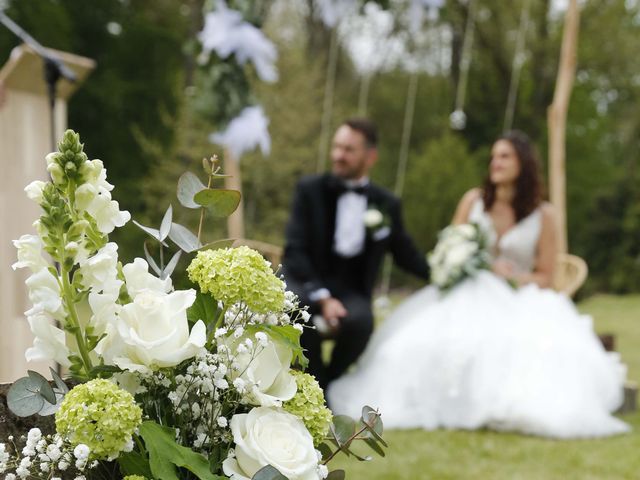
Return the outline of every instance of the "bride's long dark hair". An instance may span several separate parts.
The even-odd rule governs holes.
[[[520,174],[516,180],[515,193],[512,204],[515,213],[516,221],[520,221],[534,211],[542,201],[544,193],[544,188],[540,173],[540,161],[534,146],[527,135],[521,131],[513,130],[498,137],[494,143],[501,140],[506,140],[514,147],[520,166]],[[486,210],[490,210],[496,199],[496,185],[491,182],[490,175],[486,176],[483,188],[483,199]]]

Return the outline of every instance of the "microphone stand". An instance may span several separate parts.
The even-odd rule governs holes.
[[[11,31],[33,50],[36,54],[42,58],[44,65],[44,79],[47,86],[50,115],[51,139],[51,151],[55,151],[56,147],[55,106],[57,83],[62,77],[70,82],[75,83],[77,75],[56,56],[47,50],[30,35],[10,18],[0,9],[0,22]]]

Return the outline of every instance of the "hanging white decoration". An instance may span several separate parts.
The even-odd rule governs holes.
[[[455,130],[462,130],[466,127],[467,117],[464,111],[460,109],[456,109],[455,111],[450,114],[449,120],[451,128]]]
[[[217,132],[210,135],[209,140],[213,143],[217,144],[229,149],[234,159],[239,160],[243,153],[247,152],[259,147],[263,155],[269,155],[271,146],[271,140],[268,130],[269,120],[265,115],[261,106],[251,106],[243,109],[240,114],[231,121],[223,132]]]
[[[324,24],[327,28],[334,28],[342,18],[347,17],[353,14],[357,11],[359,4],[359,0],[314,0],[314,6],[316,15]]]
[[[439,10],[444,4],[446,0],[411,0],[409,7],[409,29],[413,32],[417,32],[423,23],[425,15],[425,10],[429,19],[437,19]]]
[[[279,78],[275,64],[277,57],[277,50],[275,46],[264,34],[261,30],[244,20],[241,13],[235,10],[229,9],[223,0],[218,0],[215,10],[206,14],[204,28],[198,35],[199,39],[203,46],[204,51],[207,55],[214,50],[223,60],[234,53],[239,64],[243,65],[248,61],[252,62],[260,79],[266,82],[275,82]]]

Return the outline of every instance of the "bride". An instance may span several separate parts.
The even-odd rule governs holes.
[[[359,417],[363,403],[380,409],[387,428],[449,428],[470,429],[487,428],[561,438],[604,436],[629,431],[628,425],[610,414],[622,401],[625,370],[615,357],[605,352],[592,330],[591,318],[580,314],[567,297],[550,290],[557,244],[552,206],[543,202],[537,158],[527,136],[520,132],[510,132],[497,140],[493,146],[488,177],[483,188],[468,191],[461,200],[453,218],[453,224],[476,222],[487,236],[493,256],[493,272],[483,271],[443,294],[432,286],[422,289],[405,301],[376,332],[354,371],[330,384],[327,397],[334,413]]]

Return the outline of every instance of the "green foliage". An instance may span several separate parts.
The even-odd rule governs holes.
[[[199,480],[223,480],[224,478],[210,472],[207,458],[202,455],[176,443],[174,429],[167,427],[163,427],[152,421],[144,421],[140,427],[140,435],[144,440],[146,448],[149,453],[150,469],[155,479],[162,480],[179,480],[177,473],[177,467],[185,468],[194,474]]]

